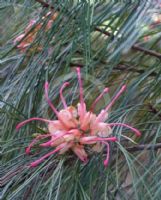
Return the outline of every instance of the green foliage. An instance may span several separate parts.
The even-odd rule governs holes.
[[[2,121],[1,126],[2,172],[2,190],[0,194],[2,199],[11,200],[26,199],[39,200],[54,199],[58,200],[101,199],[135,199],[139,200],[146,199],[160,199],[161,193],[160,185],[161,181],[161,161],[160,150],[128,151],[128,147],[136,146],[124,136],[132,136],[128,130],[120,128],[115,128],[112,133],[120,138],[118,143],[111,146],[111,155],[109,167],[104,169],[103,162],[103,153],[90,155],[90,160],[88,164],[83,164],[71,153],[60,156],[52,156],[36,168],[29,168],[28,164],[40,157],[50,150],[36,147],[34,155],[29,156],[25,154],[25,148],[33,138],[34,133],[43,132],[46,127],[37,122],[28,124],[18,132],[14,129],[17,123],[31,117],[37,116],[51,119],[55,117],[45,101],[43,87],[45,80],[50,81],[50,96],[57,108],[62,108],[59,98],[59,87],[66,80],[70,80],[71,85],[65,94],[68,104],[76,105],[78,98],[78,86],[76,78],[73,73],[73,67],[78,65],[82,66],[82,75],[84,80],[85,97],[88,107],[104,87],[110,86],[110,95],[112,96],[118,87],[124,83],[127,83],[127,90],[110,112],[109,121],[116,122],[124,121],[137,127],[143,133],[139,139],[131,137],[138,144],[155,144],[161,142],[161,116],[159,112],[161,108],[161,42],[161,23],[151,28],[149,27],[153,22],[152,18],[156,12],[161,14],[159,5],[152,1],[63,1],[48,1],[54,8],[55,12],[58,12],[58,16],[53,23],[51,29],[44,31],[49,18],[42,19],[50,10],[37,2],[31,1],[5,1],[0,4],[0,27],[3,35],[0,41],[2,47],[0,54],[1,86],[0,109]],[[34,40],[24,53],[19,50],[13,42],[16,36],[20,35],[28,24],[30,19],[38,19],[37,23],[43,23]],[[98,105],[97,111],[102,109],[108,102],[108,97]],[[144,48],[144,51],[136,49],[134,45]],[[145,36],[150,36],[149,40],[145,42]],[[151,105],[159,111],[155,112]],[[148,51],[153,49],[153,53]]]

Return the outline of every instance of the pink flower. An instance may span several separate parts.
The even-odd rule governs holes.
[[[15,46],[17,42],[21,42],[17,45],[17,49],[18,48],[23,52],[25,51],[28,46],[30,46],[30,45],[34,40],[36,36],[37,32],[41,27],[40,24],[36,25],[32,31],[31,30],[36,23],[36,20],[30,20],[30,21],[26,28],[25,29],[24,33],[16,37],[13,42]]]
[[[112,136],[112,126],[122,126],[127,128],[134,132],[136,136],[140,136],[141,134],[138,130],[126,124],[122,123],[107,123],[106,121],[108,117],[108,112],[114,103],[124,91],[127,88],[124,84],[119,91],[109,104],[98,114],[95,114],[94,111],[96,105],[98,101],[102,98],[104,94],[108,92],[108,88],[105,88],[102,93],[98,96],[91,106],[90,110],[87,110],[83,95],[83,89],[81,77],[80,68],[76,68],[78,78],[79,86],[80,100],[76,107],[72,106],[68,106],[64,98],[63,94],[63,90],[68,86],[69,86],[69,82],[65,82],[60,89],[60,96],[64,109],[58,111],[49,98],[48,93],[49,85],[47,81],[45,84],[45,96],[46,100],[58,119],[56,120],[51,120],[40,118],[34,117],[19,123],[16,127],[17,130],[29,122],[36,120],[44,122],[48,124],[48,130],[46,134],[38,135],[29,145],[26,150],[26,153],[29,154],[32,147],[34,145],[39,141],[45,138],[50,138],[49,141],[40,144],[39,147],[52,147],[55,149],[47,154],[43,156],[39,159],[29,165],[34,167],[53,154],[57,152],[60,154],[63,154],[69,150],[73,151],[73,153],[77,155],[80,160],[86,163],[88,160],[88,153],[85,146],[90,146],[92,151],[100,152],[105,145],[107,148],[107,153],[106,158],[104,161],[104,165],[107,166],[109,161],[109,153],[110,149],[109,142],[116,142],[117,140],[116,136]]]
[[[13,42],[15,46],[18,42],[20,42],[17,46],[17,48],[21,50],[21,52],[25,52],[25,51],[35,39],[38,32],[42,27],[43,23],[37,23],[37,21],[33,19],[32,19],[27,26],[24,31],[24,33],[16,37]],[[58,15],[58,14],[56,11],[54,14],[50,12],[49,11],[45,17],[42,17],[42,20],[46,19],[46,17],[49,17],[49,20],[45,28],[45,31],[49,31],[47,30],[51,29],[53,23]],[[41,50],[43,48],[39,46],[37,49],[37,50]]]

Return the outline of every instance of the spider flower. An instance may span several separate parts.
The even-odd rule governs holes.
[[[17,48],[21,50],[23,52],[25,51],[28,46],[30,46],[30,45],[35,39],[38,32],[41,28],[43,24],[44,23],[37,23],[37,21],[32,19],[32,21],[31,19],[28,25],[25,29],[24,33],[16,37],[13,42],[15,45],[19,42],[20,42],[17,46]],[[45,17],[42,17],[42,20],[45,20],[47,16],[48,17],[50,18],[46,26],[45,27],[45,31],[48,31],[52,26],[52,25],[56,18],[58,14],[58,13],[51,14],[53,13],[50,12],[49,11]],[[41,47],[38,47],[38,50],[41,50]]]
[[[140,136],[141,134],[138,130],[126,124],[122,123],[107,123],[106,121],[108,117],[108,112],[114,103],[124,91],[127,88],[124,84],[119,91],[109,104],[98,114],[94,113],[95,106],[105,93],[108,93],[109,89],[105,88],[102,93],[98,96],[89,109],[87,110],[83,95],[83,89],[81,77],[80,68],[76,68],[78,78],[80,99],[76,107],[72,106],[73,105],[68,106],[63,95],[63,91],[68,85],[69,87],[69,82],[65,82],[60,89],[60,98],[62,102],[64,108],[62,110],[58,111],[49,98],[48,93],[49,85],[47,81],[45,84],[45,96],[46,100],[58,119],[56,120],[50,120],[42,118],[34,117],[20,123],[15,127],[18,129],[30,122],[35,120],[45,122],[48,126],[48,130],[46,134],[41,134],[36,137],[29,145],[26,150],[26,153],[29,154],[32,147],[38,142],[40,147],[52,147],[54,151],[52,151],[35,161],[30,164],[30,166],[34,167],[41,163],[43,160],[56,153],[63,154],[69,150],[76,154],[80,160],[84,162],[88,162],[88,152],[86,147],[92,151],[100,152],[105,145],[107,148],[107,153],[106,158],[104,161],[104,165],[107,166],[109,161],[109,155],[110,147],[109,142],[116,142],[117,138],[114,136],[112,136],[112,126],[121,126],[125,127],[129,129],[137,135],[135,136]],[[47,142],[40,143],[40,141],[45,138],[50,138]]]

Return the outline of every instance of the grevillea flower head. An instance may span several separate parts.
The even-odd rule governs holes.
[[[105,88],[102,93],[98,96],[89,109],[88,111],[84,100],[83,89],[81,77],[80,68],[76,68],[78,78],[80,99],[77,107],[71,106],[73,105],[68,106],[64,98],[63,93],[64,89],[69,86],[69,82],[65,82],[60,89],[60,97],[64,108],[62,110],[58,111],[49,98],[48,93],[49,85],[47,81],[45,84],[45,96],[46,100],[58,119],[56,120],[50,120],[42,118],[35,117],[24,121],[18,124],[16,128],[17,130],[26,124],[30,122],[35,120],[44,122],[48,124],[48,130],[46,134],[41,134],[36,137],[29,145],[26,150],[26,153],[29,154],[32,148],[36,143],[45,138],[49,138],[49,140],[38,145],[44,148],[48,147],[52,147],[54,151],[52,151],[35,161],[30,164],[30,166],[34,167],[41,163],[43,160],[56,153],[63,154],[70,150],[82,161],[86,163],[88,162],[88,156],[87,145],[90,149],[90,151],[100,152],[105,145],[107,148],[107,153],[106,158],[104,161],[104,165],[107,166],[109,161],[109,155],[110,147],[109,142],[116,142],[117,138],[114,136],[112,136],[112,126],[120,126],[125,127],[129,129],[137,135],[135,136],[140,136],[141,134],[138,130],[126,124],[122,123],[107,123],[106,121],[108,117],[108,112],[114,103],[126,89],[124,84],[108,105],[103,109],[98,114],[94,113],[95,106],[105,93],[108,93],[109,89]]]
[[[34,41],[39,30],[42,28],[43,24],[44,23],[37,23],[37,21],[33,19],[29,21],[29,23],[25,29],[24,33],[16,37],[13,42],[15,46],[18,42],[20,42],[17,46],[17,48],[21,50],[21,52],[24,52],[29,45],[30,47],[30,44]],[[44,16],[46,17],[42,17],[42,20],[46,19],[48,16],[49,20],[46,26],[45,27],[45,31],[48,31],[52,26],[52,25],[56,18],[58,14],[56,11],[54,14],[50,12],[49,12]],[[37,50],[41,50],[43,48],[39,47],[38,46]]]

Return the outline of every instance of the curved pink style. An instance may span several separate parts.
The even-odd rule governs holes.
[[[49,83],[47,82],[46,81],[44,86],[45,90],[45,96],[46,100],[53,111],[56,115],[58,118],[59,116],[59,114],[57,110],[53,104],[52,103],[50,99],[49,98],[48,93],[49,87]]]
[[[59,120],[62,124],[63,125],[66,127],[68,126],[60,116],[59,113],[55,107],[52,103],[48,95],[49,84],[47,81],[45,84],[45,96],[46,100],[53,111],[56,115]]]
[[[44,135],[39,135],[30,143],[28,147],[27,147],[25,152],[27,153],[25,154],[29,154],[31,150],[31,147],[40,140],[48,137],[51,137],[51,134],[46,134]]]
[[[93,112],[94,109],[96,105],[104,95],[104,94],[108,93],[109,89],[110,88],[105,88],[102,93],[98,96],[94,102],[93,101],[91,108],[89,109]]]
[[[41,158],[35,161],[30,164],[31,167],[35,167],[39,164],[44,160],[54,154],[62,149],[63,149],[63,148],[65,145],[66,144],[58,146],[55,150],[54,150],[41,157]]]
[[[84,101],[83,94],[83,89],[81,77],[80,68],[78,67],[76,68],[78,79],[79,84],[80,98],[80,102],[83,108]]]
[[[107,150],[106,159],[104,161],[104,166],[107,167],[109,162],[110,151],[110,147],[108,143],[103,141],[101,142],[107,146]]]
[[[67,105],[63,95],[63,91],[65,87],[69,86],[70,83],[69,82],[65,82],[62,86],[60,90],[60,97],[62,102],[65,109],[67,109]]]
[[[40,144],[40,146],[45,147],[53,145],[52,144],[52,143],[66,135],[68,134],[66,133],[62,134],[61,135],[51,139],[50,141]]]
[[[80,101],[81,109],[79,109],[80,119],[80,121],[82,121],[84,117],[86,111],[86,107],[84,106],[86,106],[84,102],[83,91],[83,89],[81,77],[80,69],[78,66],[76,69],[79,85],[79,89],[80,97]]]
[[[35,118],[31,118],[20,123],[16,126],[16,130],[18,130],[23,126],[28,123],[32,121],[40,121],[49,123],[53,121],[52,120],[48,120],[43,118],[33,117]]]
[[[98,137],[90,136],[88,137],[84,137],[81,139],[80,140],[81,143],[86,144],[93,144],[93,142],[95,142],[102,141],[100,142],[105,141],[109,141],[116,142],[117,140],[117,138],[115,137],[104,138]]]
[[[97,138],[93,140],[95,141],[110,141],[114,142],[118,141],[116,137],[111,137],[107,138]]]
[[[109,104],[107,106],[105,109],[106,112],[110,109],[115,102],[125,90],[126,89],[126,85],[123,85],[119,91]]]
[[[141,136],[141,132],[137,129],[130,126],[126,124],[120,123],[110,123],[109,126],[121,126],[131,129],[136,135],[136,136],[140,137]]]

